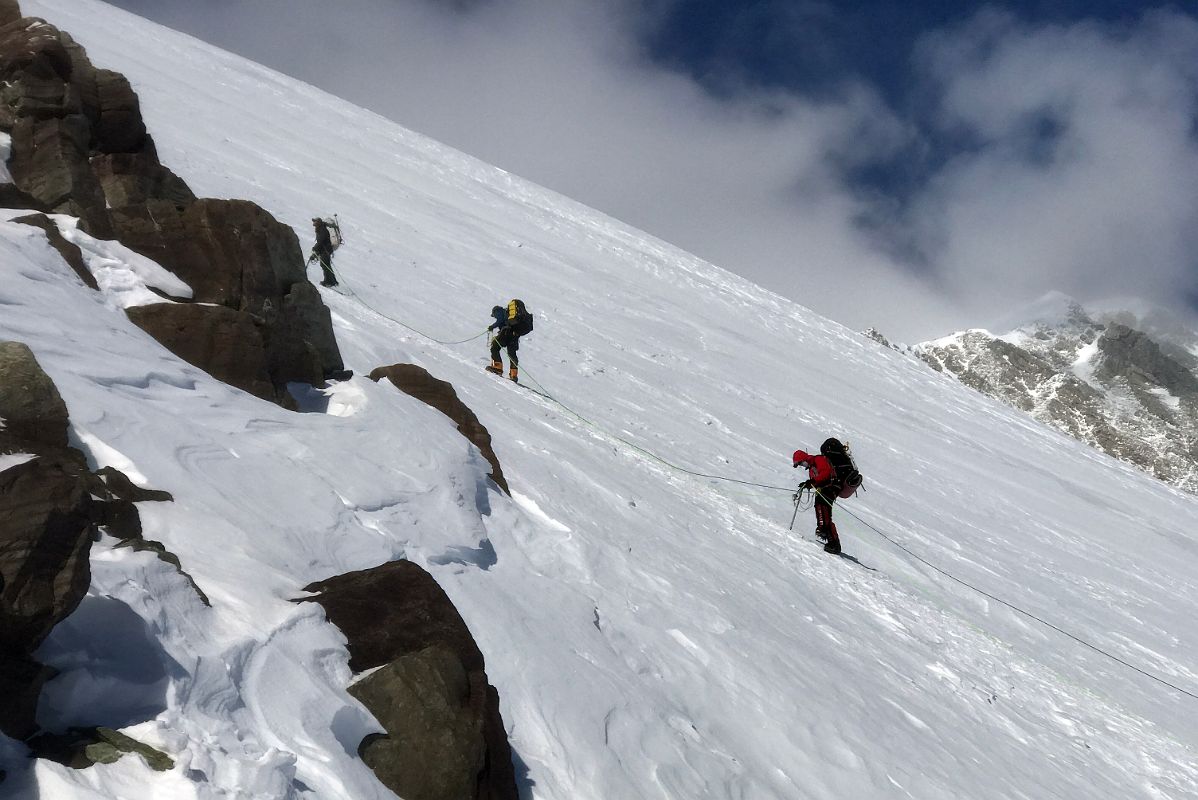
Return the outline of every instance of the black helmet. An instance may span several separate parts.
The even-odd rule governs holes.
[[[501,306],[497,305],[492,308],[491,314],[494,315],[502,313],[506,313],[505,309]]]

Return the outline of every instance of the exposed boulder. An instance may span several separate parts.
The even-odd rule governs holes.
[[[0,31],[0,98],[8,111],[9,118],[34,118],[43,119],[81,113],[82,107],[77,93],[70,85],[72,59],[57,29],[40,20],[30,18],[14,21],[4,25]]]
[[[161,751],[111,728],[97,727],[93,728],[72,728],[62,734],[41,734],[29,740],[27,744],[35,757],[47,759],[75,769],[85,769],[96,764],[112,764],[128,754],[135,754],[143,758],[148,766],[155,771],[164,772],[174,768],[174,760]]]
[[[50,208],[32,196],[10,183],[0,184],[0,208],[13,209],[23,209],[45,213],[50,212]]]
[[[115,153],[95,156],[91,161],[91,167],[99,182],[109,207],[118,208],[145,203],[151,200],[160,199],[184,207],[195,201],[195,196],[184,181],[160,163],[154,153]]]
[[[265,354],[266,381],[281,395],[287,381],[319,384],[326,375],[344,368],[333,331],[330,312],[306,277],[302,253],[294,231],[251,202],[205,199],[183,206],[161,199],[113,210],[112,217],[118,238],[127,246],[157,261],[192,286],[196,302],[217,304],[251,317],[260,330],[242,359],[246,361],[237,382],[228,379],[238,353],[231,348],[220,372],[207,366],[214,351],[198,352],[195,346],[189,348],[193,357],[184,356],[179,338],[161,339],[171,350],[219,378],[263,397],[268,396],[259,388],[251,388],[246,379],[261,380],[257,349]],[[220,317],[226,328],[232,318],[226,313]],[[144,329],[143,318],[134,318]]]
[[[0,608],[0,649],[30,654],[53,627],[76,607],[88,589],[90,573],[87,557],[91,541],[91,500],[88,492],[87,469],[83,459],[43,456],[0,472],[0,575],[3,579]]]
[[[126,312],[131,320],[182,359],[203,369],[214,377],[264,399],[273,400],[277,397],[270,378],[266,349],[258,324],[252,315],[218,305],[201,305],[162,303],[128,308]]]
[[[179,567],[179,562],[156,543],[143,541],[136,502],[173,500],[169,493],[136,487],[126,475],[109,466],[92,474],[84,454],[68,445],[69,418],[62,396],[24,344],[0,341],[0,453],[28,453],[32,458],[0,471],[0,699],[0,732],[21,740],[36,732],[35,718],[41,687],[54,674],[31,657],[53,627],[78,607],[90,584],[89,548],[98,529],[156,551],[160,558]]]
[[[19,6],[18,0],[0,0],[0,26],[6,25],[11,22],[18,20],[23,16]]]
[[[1111,323],[1098,341],[1098,346],[1103,358],[1096,372],[1099,377],[1108,380],[1124,378],[1133,386],[1163,387],[1176,396],[1188,396],[1198,393],[1198,378],[1184,366],[1164,353],[1155,341],[1146,334],[1117,323]]]
[[[0,432],[0,452],[16,452],[18,447],[37,453],[66,448],[68,444],[67,434],[69,421],[67,407],[53,382],[43,370],[27,345],[17,342],[0,342],[0,419],[4,420]]]
[[[366,737],[360,751],[385,784],[402,797],[454,800],[514,800],[518,797],[510,749],[499,710],[498,693],[488,683],[483,656],[460,615],[430,574],[411,562],[399,561],[321,581],[305,587],[347,637],[352,670],[386,667],[355,686],[353,691],[388,731],[387,737]]]
[[[453,800],[476,797],[477,776],[485,764],[485,747],[482,733],[483,719],[471,706],[471,693],[477,691],[456,655],[443,645],[435,644],[417,652],[402,656],[351,687],[349,692],[366,706],[388,733],[367,738],[360,747],[360,755],[382,782],[406,800]]]
[[[251,202],[236,200],[197,200],[185,182],[161,164],[142,117],[137,95],[124,75],[95,67],[74,38],[39,19],[10,19],[20,11],[11,3],[4,11],[8,24],[0,23],[0,130],[12,131],[10,170],[14,185],[0,192],[0,204],[69,214],[80,218],[80,229],[100,239],[115,239],[173,272],[194,289],[194,302],[225,306],[226,312],[162,310],[137,314],[137,321],[180,356],[254,394],[294,406],[284,386],[291,381],[320,384],[324,377],[344,370],[328,310],[308,281],[302,252],[294,231]],[[234,333],[246,333],[244,354]]]
[[[80,217],[86,224],[87,229],[99,238],[111,238],[112,232],[108,219],[103,191],[89,164],[90,125],[82,113],[42,120],[24,116],[16,122],[12,134],[12,153],[8,168],[17,187],[54,211]]]
[[[140,153],[144,147],[147,131],[141,115],[138,97],[125,77],[111,70],[99,69],[94,72],[98,104],[98,119],[94,132],[95,146],[101,153]]]
[[[504,492],[511,494],[503,474],[501,466],[492,446],[490,434],[471,409],[460,400],[452,384],[435,378],[422,368],[411,364],[398,364],[390,366],[375,368],[368,377],[375,382],[385,378],[403,392],[439,410],[457,424],[459,432],[477,446],[492,467],[491,477]]]
[[[68,447],[66,407],[56,387],[22,343],[0,342],[0,414],[4,427],[0,429],[0,452],[32,453],[36,458],[0,471],[0,698],[0,731],[14,738],[23,738],[34,731],[34,717],[41,686],[52,674],[30,657],[56,623],[69,615],[84,597],[90,581],[88,554],[91,545],[93,501],[89,487],[90,474],[82,454]]]
[[[271,335],[271,349],[277,364],[273,370],[277,380],[302,380],[314,382],[302,377],[289,377],[287,365],[291,363],[305,363],[285,356],[288,347],[294,347],[296,343],[302,343],[306,351],[314,354],[319,368],[318,378],[343,370],[344,366],[332,326],[331,311],[324,305],[317,288],[305,279],[292,284],[282,302],[282,312]]]
[[[89,288],[95,290],[99,288],[94,276],[87,267],[79,247],[65,239],[54,222],[44,214],[35,214],[16,218],[11,221],[34,226],[44,231],[50,244],[63,258],[72,269]]]

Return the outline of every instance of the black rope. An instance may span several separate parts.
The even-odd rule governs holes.
[[[843,511],[915,560],[947,578],[995,602],[1029,618],[1062,635],[1146,677],[1193,699],[1198,700],[1197,694],[1132,664],[1116,655],[1016,605],[992,594],[956,576],[928,561],[851,511],[842,508]]]

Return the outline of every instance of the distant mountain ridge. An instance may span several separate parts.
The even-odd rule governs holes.
[[[983,329],[972,329],[910,347],[910,352],[939,371],[954,375],[964,384],[1026,412],[1046,424],[1144,470],[1170,485],[1198,494],[1198,332],[1164,312],[1128,302],[1128,309],[1108,307],[1089,309],[1060,293],[1052,293],[1006,322],[1014,327],[1000,336]]]

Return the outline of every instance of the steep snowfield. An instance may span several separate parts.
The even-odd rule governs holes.
[[[176,503],[141,503],[147,538],[164,541],[212,601],[208,609],[176,571],[151,555],[97,546],[90,597],[41,652],[62,671],[43,704],[43,722],[119,725],[177,758],[173,772],[154,774],[136,757],[78,772],[44,762],[24,768],[10,742],[1,796],[55,798],[389,798],[353,753],[374,722],[344,691],[350,677],[340,635],[313,605],[292,603],[307,582],[404,556],[429,568],[456,602],[486,655],[529,798],[560,800],[655,798],[1002,798],[1192,798],[1198,795],[1198,703],[930,570],[844,513],[851,512],[947,571],[1192,692],[1198,692],[1198,499],[1169,489],[830,321],[624,225],[284,77],[91,0],[24,0],[22,7],[70,31],[100,64],[131,78],[163,159],[203,195],[254,198],[311,240],[310,216],[338,211],[348,238],[336,261],[349,286],[373,307],[443,340],[463,339],[485,328],[491,305],[519,295],[538,316],[521,354],[527,375],[595,425],[586,425],[539,395],[483,373],[483,343],[437,346],[341,294],[326,294],[347,364],[359,372],[409,360],[452,382],[491,432],[515,499],[487,486],[485,461],[436,413],[387,386],[357,379],[338,386],[327,413],[292,414],[221,384],[173,357],[128,322],[113,297],[87,291],[32,228],[0,222],[0,336],[28,341],[71,408],[75,439],[94,456],[175,495]],[[827,556],[810,541],[811,512],[791,532],[788,494],[691,477],[620,444],[613,434],[695,470],[780,486],[795,482],[788,453],[837,433],[852,442],[869,490],[837,513],[846,550],[862,563]]]

